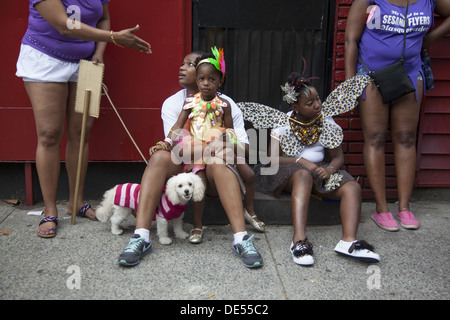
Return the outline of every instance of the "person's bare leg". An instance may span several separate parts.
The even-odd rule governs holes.
[[[416,140],[418,123],[420,115],[420,108],[423,92],[423,82],[418,80],[417,91],[418,100],[416,101],[414,94],[409,94],[397,100],[391,107],[391,133],[394,146],[394,150],[398,197],[399,201],[398,210],[409,210],[409,204],[414,184],[416,165]]]
[[[234,174],[234,173],[223,164],[208,164],[206,168],[207,182],[208,182],[207,189],[208,194],[218,195],[232,227],[233,233],[243,232],[246,231],[243,209],[243,205],[242,200],[239,183]]]
[[[205,201],[205,199],[201,200],[203,201],[198,202],[194,202],[192,203],[193,211],[193,229],[191,230],[191,234],[202,234],[203,224],[202,219],[204,211]],[[202,179],[206,186],[206,175],[205,170],[202,170],[196,173],[201,179]]]
[[[206,174],[208,183],[207,188],[208,193],[212,195],[217,194],[230,222],[233,234],[233,243],[232,252],[240,257],[245,267],[252,268],[263,267],[263,259],[252,243],[253,236],[248,236],[246,229],[242,199],[240,186],[237,178],[233,172],[224,164],[222,159],[214,158],[206,167]]]
[[[355,181],[349,181],[336,190],[326,194],[325,196],[334,199],[340,199],[340,212],[342,228],[342,240],[338,242],[334,250],[339,254],[370,263],[375,263],[380,261],[380,256],[373,251],[373,247],[364,240],[356,242],[357,238],[356,238],[360,220],[361,208],[361,186]]]
[[[156,209],[159,203],[166,181],[172,176],[182,172],[183,170],[183,165],[178,165],[173,162],[171,158],[171,153],[166,151],[158,151],[152,155],[146,168],[141,181],[138,209],[136,215],[136,229],[144,228],[145,229],[149,229]]]
[[[56,197],[60,167],[60,145],[64,129],[65,108],[67,99],[67,84],[61,83],[24,82],[26,90],[32,104],[35,120],[38,140],[36,152],[36,167],[38,175],[45,208],[45,216],[59,217],[56,206]],[[48,222],[39,226],[38,232],[42,234],[48,234],[49,230],[57,227],[53,222]]]
[[[361,211],[361,188],[356,181],[349,181],[336,190],[328,194],[327,193],[327,197],[340,200],[340,212],[342,228],[342,240],[349,242],[355,241],[359,224]]]
[[[244,164],[238,164],[237,167],[238,171],[242,178],[245,184],[246,192],[244,198],[244,202],[245,208],[249,214],[256,222],[261,222],[256,215],[254,207],[255,188],[254,177],[255,176],[254,172],[248,165]]]
[[[313,180],[310,172],[301,168],[293,174],[285,189],[287,191],[291,192],[291,208],[294,232],[292,240],[294,244],[299,241],[307,239],[306,233],[306,229],[310,196],[311,195]]]
[[[385,171],[385,141],[389,118],[389,107],[382,103],[381,96],[376,87],[370,84],[366,88],[366,99],[360,101],[359,111],[364,137],[364,148],[363,150],[365,170],[376,201],[376,211],[380,213],[389,211],[389,209],[386,198]]]
[[[130,267],[138,264],[142,256],[150,252],[152,247],[150,233],[150,228],[155,212],[160,200],[166,182],[170,177],[183,171],[184,165],[177,165],[172,161],[170,152],[161,150],[154,153],[151,157],[143,175],[140,186],[138,206],[136,216],[136,228],[126,248],[119,256],[119,263],[124,266]]]
[[[199,234],[203,233],[199,230],[202,230],[203,226],[202,219],[204,211],[205,201],[206,200],[203,200],[199,202],[194,202],[192,203],[193,209],[193,229],[192,234]]]

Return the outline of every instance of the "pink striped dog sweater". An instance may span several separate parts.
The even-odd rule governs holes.
[[[114,199],[114,204],[118,206],[130,208],[137,211],[138,206],[140,186],[139,184],[129,183],[117,185],[115,196]],[[180,217],[187,207],[187,203],[184,205],[175,205],[171,203],[165,193],[166,187],[164,187],[162,196],[157,208],[155,212],[154,221],[156,218],[156,214],[165,219],[168,220],[174,219]]]

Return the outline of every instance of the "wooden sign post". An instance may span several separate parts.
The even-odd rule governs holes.
[[[99,117],[101,91],[104,68],[104,64],[93,64],[91,61],[81,60],[80,64],[75,107],[75,111],[83,114],[79,154],[77,168],[76,184],[75,189],[72,219],[72,223],[74,226],[76,220],[77,210],[76,210],[78,201],[82,167],[82,162],[84,150],[84,142],[86,134],[86,126],[88,115],[97,118]]]

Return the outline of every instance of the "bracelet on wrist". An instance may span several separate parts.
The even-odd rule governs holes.
[[[115,45],[119,47],[123,48],[125,47],[121,45],[116,42],[113,34],[113,30],[110,31],[110,36],[111,40]]]
[[[172,139],[168,138],[166,138],[165,137],[164,142],[167,142],[170,146],[171,148],[173,146],[173,142]]]
[[[164,141],[160,141],[155,144],[161,146],[162,146],[164,150],[169,151],[170,151],[170,146]]]

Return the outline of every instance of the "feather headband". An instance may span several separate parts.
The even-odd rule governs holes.
[[[218,49],[215,45],[211,50],[215,58],[207,58],[202,60],[198,63],[196,69],[201,64],[207,62],[211,63],[218,71],[222,73],[223,77],[225,77],[225,62],[224,58],[223,49],[222,48]]]

